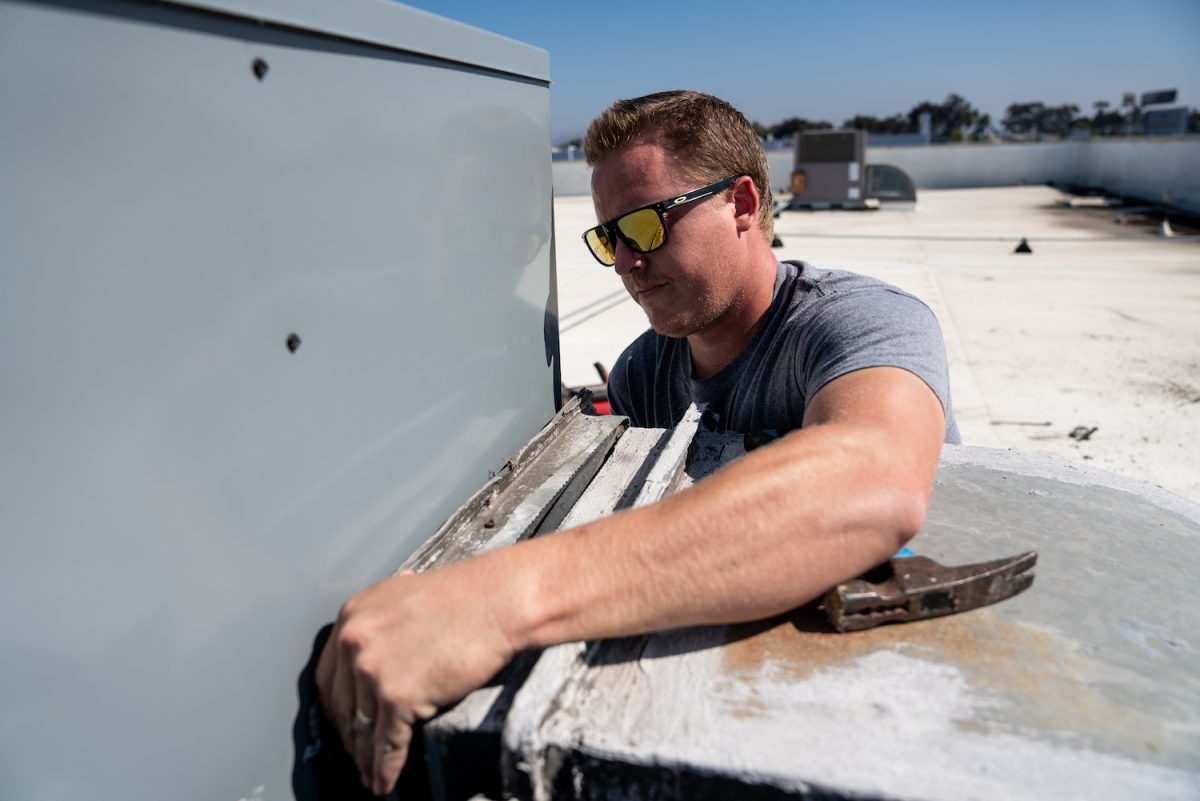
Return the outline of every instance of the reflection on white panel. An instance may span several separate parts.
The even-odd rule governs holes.
[[[36,611],[8,622],[0,679],[22,690],[6,699],[0,735],[0,794],[6,798],[159,798],[237,798],[262,785],[268,798],[291,798],[297,680],[317,632],[351,593],[388,575],[553,414],[552,370],[547,364],[543,315],[551,288],[548,93],[546,84],[165,4],[88,3],[88,9],[0,1],[0,176],[0,356],[5,388],[0,417],[0,503],[8,536],[0,570],[0,606]],[[398,17],[416,12],[386,3]]]

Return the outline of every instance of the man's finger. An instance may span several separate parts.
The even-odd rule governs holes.
[[[344,642],[341,636],[334,645],[337,651],[328,703],[331,713],[331,718],[339,734],[348,753],[354,756],[353,718],[356,696],[355,698],[353,663],[353,649]]]
[[[318,692],[318,697],[322,712],[332,721],[333,710],[330,704],[332,689],[332,680],[336,658],[336,628],[323,645],[314,674],[314,679]]]
[[[380,708],[380,718],[376,723],[374,743],[374,763],[370,788],[377,795],[385,795],[393,788],[405,764],[412,735],[412,728],[410,724],[401,719],[394,708],[385,706]]]
[[[355,703],[351,725],[353,740],[346,744],[358,767],[365,787],[371,787],[375,757],[377,692],[374,679],[360,670],[356,670],[354,683]]]

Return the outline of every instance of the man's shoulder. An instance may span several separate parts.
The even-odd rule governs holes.
[[[947,416],[946,441],[958,442],[958,432],[953,418],[944,341],[936,316],[928,305],[918,297],[878,279],[846,271],[820,270],[802,264],[794,280],[808,290],[792,305],[788,317],[789,337],[797,352],[799,389],[805,398],[812,398],[830,381],[855,370],[882,366],[903,368],[922,379],[938,397]]]
[[[890,284],[877,278],[846,270],[822,269],[802,261],[781,262],[781,279],[782,287],[792,285],[801,287],[817,297],[860,291],[885,291],[905,295],[909,294]]]
[[[881,314],[889,317],[898,313],[931,313],[924,301],[908,292],[877,278],[845,270],[818,269],[805,262],[786,262],[781,265],[783,271],[780,291],[785,294],[787,326],[791,328],[797,324],[820,326],[831,318],[837,319],[847,314],[854,316]]]

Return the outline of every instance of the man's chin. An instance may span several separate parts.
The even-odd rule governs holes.
[[[682,316],[665,316],[646,313],[651,329],[660,335],[673,338],[685,338],[695,331],[690,319]]]

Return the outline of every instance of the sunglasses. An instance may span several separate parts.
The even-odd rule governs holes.
[[[741,176],[733,176],[684,194],[636,209],[608,222],[602,223],[586,231],[583,238],[590,252],[602,265],[613,266],[616,261],[616,248],[618,239],[638,253],[649,253],[665,245],[667,241],[667,227],[664,213],[672,209],[711,196],[733,184]]]

